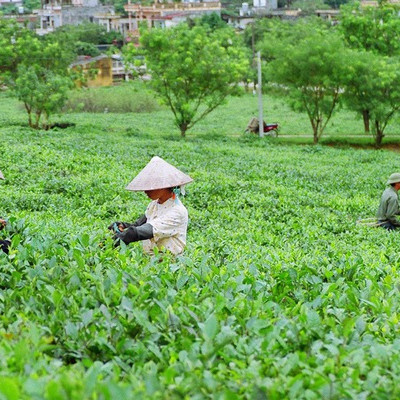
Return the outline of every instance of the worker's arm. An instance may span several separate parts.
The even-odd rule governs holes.
[[[131,225],[137,227],[146,224],[147,220],[147,217],[144,215],[141,216]]]
[[[396,226],[400,226],[400,223],[395,216],[400,214],[398,200],[392,197],[390,197],[387,202],[386,215],[386,219],[394,225]]]
[[[126,229],[122,232],[117,232],[114,236],[114,240],[116,240],[116,244],[119,244],[119,241],[123,241],[126,245],[130,243],[149,239],[153,238],[153,227],[150,223],[146,223],[139,226],[131,226]]]

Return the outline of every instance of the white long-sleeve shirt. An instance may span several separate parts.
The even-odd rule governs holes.
[[[142,242],[144,251],[149,254],[153,254],[153,248],[156,247],[161,250],[164,248],[176,255],[182,253],[186,244],[186,237],[188,221],[188,213],[186,208],[180,201],[179,199],[175,200],[171,198],[160,205],[157,200],[151,202],[147,208],[145,214],[147,219],[147,223],[151,224],[153,228],[153,238]]]

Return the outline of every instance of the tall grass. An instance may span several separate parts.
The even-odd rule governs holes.
[[[72,91],[63,111],[68,112],[113,113],[147,113],[159,110],[161,108],[153,93],[143,83],[137,82],[132,83],[125,83],[119,86],[95,88],[85,88],[78,90]]]

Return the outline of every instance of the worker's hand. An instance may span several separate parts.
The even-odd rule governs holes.
[[[116,222],[112,222],[108,227],[108,230],[114,230],[114,224],[117,224],[118,225],[122,223],[117,221]]]
[[[114,231],[115,233],[116,229],[114,228],[118,227],[119,231],[122,232],[125,228],[124,224],[121,222],[117,221],[112,223],[108,226],[108,229]]]
[[[2,230],[7,224],[7,223],[4,219],[0,219],[0,230]]]

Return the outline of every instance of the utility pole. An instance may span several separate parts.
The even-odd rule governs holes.
[[[261,55],[259,50],[257,53],[257,59],[258,79],[258,87],[257,85],[258,97],[259,116],[258,121],[259,119],[259,137],[263,137],[264,136],[263,117],[263,112],[262,91],[262,82],[261,61]]]

